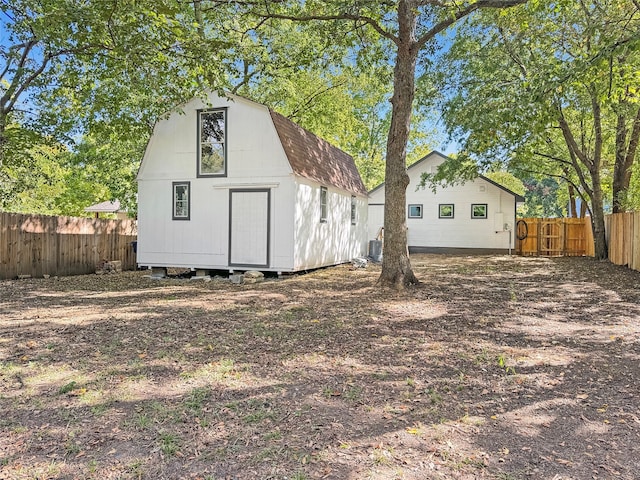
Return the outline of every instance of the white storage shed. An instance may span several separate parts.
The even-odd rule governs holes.
[[[293,272],[342,263],[367,253],[367,192],[351,156],[263,105],[235,95],[221,96],[211,93],[206,100],[194,99],[156,124],[138,172],[138,234],[137,257],[139,265],[149,267],[176,267],[196,269],[240,271],[252,269],[264,271]]]

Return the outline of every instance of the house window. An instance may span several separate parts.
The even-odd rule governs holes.
[[[408,207],[408,218],[422,218],[423,216],[423,205],[421,204],[410,204]]]
[[[325,187],[321,187],[320,192],[320,222],[324,224],[327,220],[327,188]]]
[[[439,218],[447,219],[451,219],[454,218],[454,204],[439,204]]]
[[[226,176],[226,109],[209,110],[198,111],[198,176]]]
[[[351,198],[351,223],[352,225],[356,225],[356,196],[352,195]]]
[[[190,220],[190,182],[173,182],[173,212],[172,216],[173,220]]]
[[[486,219],[487,217],[487,204],[472,204],[471,207],[471,218],[474,219]]]

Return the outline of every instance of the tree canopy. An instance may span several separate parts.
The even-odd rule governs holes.
[[[522,177],[556,178],[566,183],[588,205],[593,223],[597,258],[606,258],[604,214],[609,189],[614,211],[620,209],[629,189],[640,136],[640,103],[637,92],[640,68],[640,5],[632,0],[594,0],[587,2],[534,2],[508,15],[488,11],[460,28],[453,47],[440,66],[446,65],[452,76],[443,80],[450,90],[443,98],[445,120],[451,134],[463,144],[466,153],[459,162],[469,157],[481,166],[501,160]]]

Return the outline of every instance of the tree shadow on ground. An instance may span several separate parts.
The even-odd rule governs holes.
[[[0,457],[8,479],[48,475],[52,478],[409,478],[632,478],[638,468],[638,346],[637,274],[586,259],[562,260],[423,255],[414,259],[423,284],[402,294],[376,290],[377,269],[352,271],[342,266],[284,280],[241,286],[172,281],[153,282],[131,273],[101,281],[92,276],[48,282],[0,282],[2,320],[1,423]]]

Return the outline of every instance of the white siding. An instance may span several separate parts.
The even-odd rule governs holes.
[[[407,203],[405,213],[408,231],[408,243],[410,247],[505,249],[515,246],[513,235],[504,230],[505,222],[512,230],[515,223],[515,197],[504,190],[481,178],[458,185],[437,189],[435,193],[429,188],[419,188],[422,173],[431,171],[445,159],[435,152],[418,164],[408,170],[410,181],[407,191]],[[385,199],[384,185],[369,194],[370,218],[368,233],[370,238],[374,238],[383,223],[384,216],[382,212]],[[471,219],[471,204],[487,204],[487,219]],[[454,219],[439,219],[439,204],[454,204]],[[422,205],[422,218],[408,218],[408,205]]]
[[[295,265],[297,270],[314,268],[347,262],[355,257],[366,255],[367,209],[367,199],[363,196],[356,196],[356,225],[351,224],[351,193],[339,190],[325,184],[328,190],[327,207],[327,222],[320,222],[320,193],[321,185],[310,181],[299,181],[296,188],[295,239]]]

